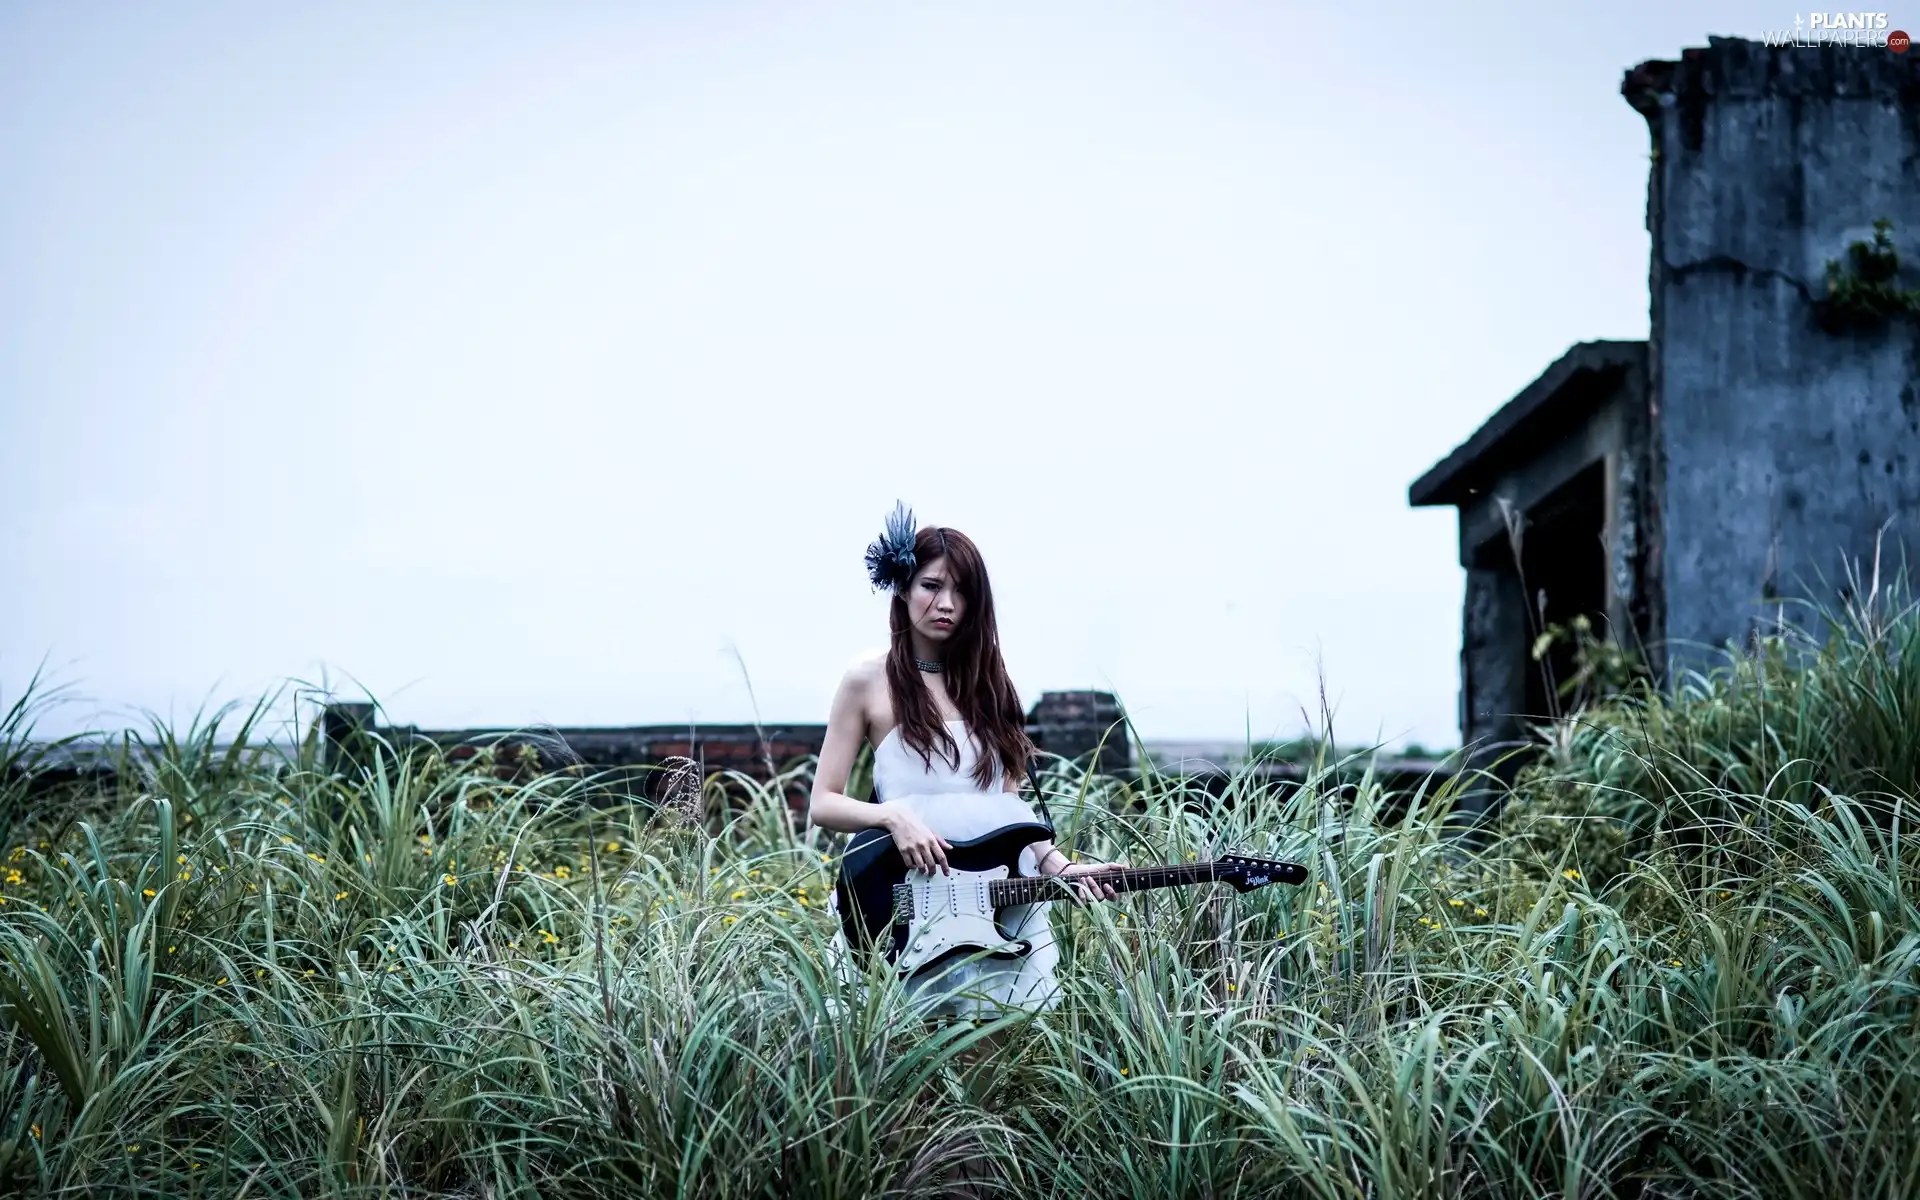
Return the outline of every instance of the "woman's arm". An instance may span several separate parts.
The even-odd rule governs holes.
[[[828,723],[809,798],[808,817],[812,824],[831,830],[850,833],[885,825],[879,805],[855,799],[844,794],[850,772],[866,733],[865,693],[867,684],[864,668],[856,667],[847,672],[833,697]]]
[[[888,802],[878,804],[857,800],[844,793],[852,765],[867,731],[865,695],[871,682],[870,668],[858,667],[846,673],[834,697],[809,799],[808,816],[811,823],[825,829],[849,833],[877,827],[889,834],[909,867],[931,871],[947,868],[946,851],[952,844],[932,832],[909,807]]]
[[[1033,852],[1038,870],[1042,875],[1072,875],[1091,874],[1121,866],[1125,863],[1073,862],[1050,839],[1029,844],[1028,848]],[[1090,880],[1082,882],[1079,890],[1083,899],[1117,899],[1117,892],[1109,885]],[[1024,774],[1008,781],[1005,790],[1018,795],[1023,790],[1027,778]]]

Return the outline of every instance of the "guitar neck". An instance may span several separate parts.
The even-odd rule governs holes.
[[[1096,879],[1120,892],[1140,891],[1209,882],[1217,878],[1215,863],[1207,863],[1131,868],[1116,868],[1085,877],[1057,875],[996,881],[990,885],[989,900],[995,907],[1023,904],[1070,897],[1075,894],[1074,885],[1079,878]]]

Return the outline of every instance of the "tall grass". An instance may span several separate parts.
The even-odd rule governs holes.
[[[1838,607],[1806,608],[1809,619],[1779,625],[1712,671],[1690,673],[1665,690],[1642,683],[1545,729],[1546,755],[1522,774],[1506,827],[1544,853],[1562,853],[1602,881],[1621,877],[1664,846],[1709,874],[1724,864],[1716,847],[1727,824],[1769,825],[1773,799],[1824,812],[1829,803],[1851,802],[1885,824],[1920,794],[1920,608],[1903,575],[1885,584],[1876,576],[1853,584],[1850,599]],[[1805,832],[1791,826],[1770,829],[1770,842],[1783,843]]]
[[[1167,891],[1056,912],[1065,999],[1054,1011],[978,1024],[927,1025],[883,975],[852,987],[827,965],[831,837],[794,829],[779,799],[787,780],[709,779],[704,829],[591,795],[581,780],[499,781],[479,762],[379,751],[351,771],[252,742],[218,755],[202,724],[130,739],[123,786],[39,808],[0,852],[0,1179],[11,1190],[51,1195],[852,1197],[957,1194],[1180,1197],[1906,1196],[1920,1188],[1920,909],[1908,789],[1884,778],[1871,805],[1840,790],[1730,774],[1686,784],[1691,802],[1713,801],[1711,872],[1676,839],[1655,843],[1605,888],[1558,847],[1518,834],[1464,860],[1443,835],[1451,784],[1395,799],[1367,780],[1350,800],[1329,784],[1273,792],[1248,773],[1211,805],[1175,778],[1087,779],[1060,765],[1046,781],[1065,839],[1080,851],[1144,862],[1248,851],[1309,863],[1308,886]],[[1676,774],[1649,734],[1644,779]],[[1564,790],[1582,758],[1564,755],[1552,785]]]

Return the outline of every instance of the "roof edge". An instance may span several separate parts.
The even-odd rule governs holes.
[[[1526,430],[1557,396],[1594,374],[1630,369],[1644,363],[1647,346],[1646,340],[1596,340],[1576,343],[1498,410],[1467,439],[1415,481],[1408,492],[1411,507],[1454,506],[1466,499],[1463,489],[1469,480],[1480,473],[1476,470]]]

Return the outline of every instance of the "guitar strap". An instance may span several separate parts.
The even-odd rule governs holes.
[[[1036,812],[1049,829],[1057,834],[1057,828],[1053,819],[1044,793],[1039,784],[1039,761],[1037,756],[1029,756],[1027,766],[1026,776],[1033,795]]]

